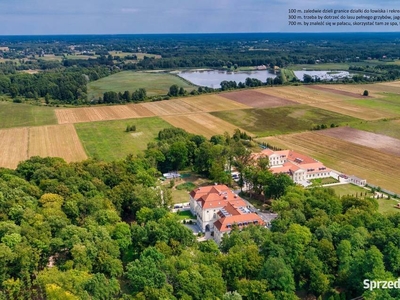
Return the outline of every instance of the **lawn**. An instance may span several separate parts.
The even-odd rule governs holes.
[[[182,87],[190,91],[196,88],[184,80],[175,75],[167,73],[137,72],[129,71],[123,71],[90,83],[88,85],[88,99],[98,98],[99,96],[103,96],[103,93],[107,91],[123,92],[127,90],[132,92],[140,88],[145,88],[148,96],[163,95],[167,94],[171,85],[177,84],[180,87]]]
[[[36,126],[57,124],[57,120],[53,108],[49,107],[32,105],[20,103],[13,103],[5,101],[0,101],[0,128],[24,127],[25,126]]]
[[[400,201],[392,199],[383,198],[377,200],[379,205],[379,212],[384,213],[399,213],[400,211],[400,209],[398,209],[394,207]]]
[[[351,195],[360,197],[361,193],[364,198],[366,191],[367,193],[367,197],[372,196],[372,193],[368,190],[358,186],[351,184],[343,184],[341,185],[329,186],[329,188],[333,189],[338,196],[342,196]]]
[[[332,177],[327,177],[329,178],[320,178],[309,180],[312,182],[313,186],[318,186],[328,184],[338,183],[339,181]]]
[[[186,210],[188,211],[180,211],[177,213],[179,220],[183,220],[192,219],[196,220],[196,216],[193,215],[190,211],[191,210]]]
[[[132,119],[83,123],[75,124],[78,135],[86,152],[89,157],[95,157],[107,161],[122,159],[129,154],[138,154],[147,148],[147,144],[156,138],[160,130],[171,127],[172,126],[159,118],[144,118],[140,119]],[[136,125],[136,132],[125,132],[127,125]]]
[[[260,137],[298,132],[311,130],[314,126],[324,124],[329,127],[331,124],[340,125],[346,125],[359,119],[326,110],[305,105],[296,105],[292,106],[263,109],[254,109],[214,112],[211,114],[237,126],[255,134]]]

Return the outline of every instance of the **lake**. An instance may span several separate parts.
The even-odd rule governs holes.
[[[295,76],[301,81],[303,81],[303,78],[304,74],[310,75],[310,76],[314,78],[317,77],[321,79],[322,80],[332,80],[330,79],[336,80],[341,78],[350,77],[352,77],[350,73],[346,71],[311,71],[304,70],[300,71],[294,71]]]
[[[275,78],[276,75],[267,70],[247,71],[241,71],[233,72],[213,70],[206,70],[204,71],[182,71],[177,73],[177,75],[191,82],[196,85],[201,86],[206,86],[212,88],[221,88],[220,83],[223,81],[228,81],[245,82],[246,78],[255,78],[261,80],[262,82],[266,82],[267,78]]]

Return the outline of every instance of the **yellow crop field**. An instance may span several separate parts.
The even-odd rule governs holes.
[[[225,121],[221,119],[211,115],[207,113],[198,113],[194,114],[187,115],[169,116],[165,116],[161,118],[174,126],[184,129],[189,132],[195,134],[203,135],[208,138],[214,135],[223,134],[227,132],[231,135],[237,127],[232,124]],[[243,128],[239,130],[244,131]]]

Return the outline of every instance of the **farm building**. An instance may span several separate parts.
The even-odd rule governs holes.
[[[295,183],[301,184],[307,186],[308,184],[307,182],[312,179],[323,178],[331,177],[331,169],[327,168],[320,162],[310,157],[300,153],[290,150],[274,151],[270,149],[264,149],[261,153],[254,154],[254,158],[263,157],[268,157],[270,166],[271,173],[284,173],[290,176]]]
[[[201,230],[214,232],[214,238],[217,243],[220,243],[223,235],[230,232],[235,223],[240,229],[251,224],[259,225],[263,225],[264,223],[260,217],[255,213],[251,212],[246,206],[246,202],[232,191],[225,185],[214,185],[210,186],[200,187],[194,190],[190,194],[190,209],[193,215],[197,216],[197,222]]]

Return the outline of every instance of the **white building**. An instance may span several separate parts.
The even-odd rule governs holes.
[[[251,212],[246,206],[246,202],[232,191],[225,185],[214,185],[210,186],[200,187],[194,190],[190,194],[190,209],[193,215],[197,216],[197,222],[200,228],[203,232],[208,231],[214,232],[214,238],[218,244],[225,233],[229,233],[232,229],[232,227],[235,223],[239,228],[252,224],[265,224],[257,214]]]
[[[299,184],[306,185],[307,181],[311,179],[322,178],[326,178],[331,176],[331,170],[323,165],[322,163],[310,157],[300,153],[290,150],[286,150],[274,151],[270,149],[266,149],[259,153],[254,154],[255,158],[263,157],[268,157],[270,166],[271,173],[284,173],[290,176],[294,182]]]

